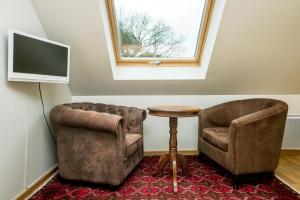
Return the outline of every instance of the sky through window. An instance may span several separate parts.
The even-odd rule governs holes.
[[[182,0],[114,0],[114,3],[117,27],[119,36],[119,43],[120,53],[122,57],[136,57],[145,58],[149,57],[172,58],[194,58],[196,54],[202,16],[205,5],[205,0],[190,0],[186,1]]]

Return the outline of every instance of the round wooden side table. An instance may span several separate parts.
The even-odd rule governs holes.
[[[178,118],[185,117],[194,117],[199,115],[200,108],[188,106],[177,106],[164,105],[160,106],[147,107],[150,115],[162,117],[169,117],[170,134],[169,145],[169,154],[162,155],[159,160],[158,167],[158,172],[154,175],[162,176],[164,168],[168,161],[170,162],[171,171],[173,172],[173,185],[174,193],[178,193],[177,180],[177,163],[181,167],[183,175],[189,175],[189,172],[187,170],[187,163],[185,157],[181,154],[177,154],[177,126]]]

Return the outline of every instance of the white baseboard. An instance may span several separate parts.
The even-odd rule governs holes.
[[[56,164],[48,170],[41,176],[31,184],[27,186],[25,190],[24,190],[14,198],[12,199],[19,200],[24,200],[29,198],[39,190],[46,184],[48,183],[48,181],[52,179],[57,173],[57,164]]]

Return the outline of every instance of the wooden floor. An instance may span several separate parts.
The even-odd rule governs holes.
[[[283,151],[281,154],[280,158],[279,165],[275,173],[278,178],[287,184],[299,193],[300,193],[300,151]]]

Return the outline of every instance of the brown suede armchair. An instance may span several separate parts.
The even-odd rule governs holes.
[[[55,126],[57,137],[57,144],[58,166],[60,176],[66,179],[86,181],[114,186],[120,185],[126,177],[143,158],[143,122],[146,117],[146,111],[138,108],[112,105],[87,103],[74,103],[70,104],[59,105],[53,108],[50,115]]]
[[[224,103],[201,111],[199,118],[199,134],[198,147],[199,151],[212,159],[229,171],[234,175],[235,182],[237,175],[266,172],[274,172],[278,165],[283,136],[288,108],[287,104],[281,101],[272,99],[248,99]]]

